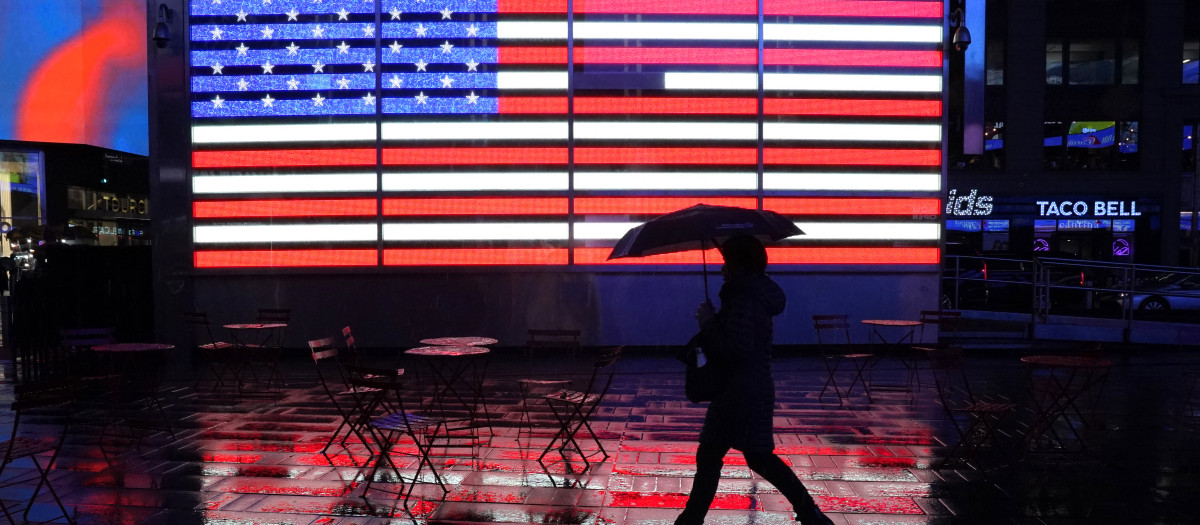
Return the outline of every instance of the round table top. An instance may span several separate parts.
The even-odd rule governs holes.
[[[289,325],[285,323],[236,323],[230,324],[223,325],[224,328],[236,330],[247,330],[270,329],[285,328]]]
[[[1106,359],[1098,358],[1075,356],[1049,355],[1035,355],[1021,357],[1020,360],[1025,363],[1038,366],[1065,368],[1106,368],[1112,366],[1112,362]]]
[[[463,336],[461,337],[445,337],[423,339],[419,342],[426,345],[443,346],[483,346],[496,344],[499,341],[493,338],[473,336]]]
[[[97,345],[91,347],[93,351],[100,352],[142,352],[168,350],[175,348],[173,344],[155,343],[112,343]]]
[[[453,357],[477,355],[487,354],[491,351],[487,348],[476,346],[425,346],[410,349],[405,351],[405,354],[418,356],[435,357]]]
[[[871,319],[861,320],[862,324],[881,326],[904,327],[913,327],[923,325],[922,321],[908,320]]]

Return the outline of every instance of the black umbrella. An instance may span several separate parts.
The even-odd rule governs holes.
[[[709,246],[718,246],[727,239],[740,235],[750,235],[765,241],[775,241],[803,233],[793,222],[775,212],[734,207],[698,204],[691,207],[665,214],[629,230],[617,243],[608,259],[645,256],[695,250],[705,251]],[[706,260],[703,260],[706,299],[708,292]]]

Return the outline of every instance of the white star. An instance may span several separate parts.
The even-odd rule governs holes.
[[[337,12],[338,16],[338,20],[348,20],[348,16],[349,12],[345,10],[344,6],[340,11]]]
[[[235,48],[238,52],[237,56],[247,56],[247,52],[249,49],[248,47],[243,44],[245,43],[240,43],[240,45],[236,48]]]
[[[393,20],[400,20],[403,13],[400,9],[396,8],[392,8],[394,10],[390,11],[391,19]]]
[[[314,107],[317,106],[323,106],[324,99],[319,93],[311,99],[314,103]]]
[[[466,96],[467,99],[469,104],[477,104],[477,101],[480,97],[474,94],[473,90],[469,95]]]
[[[343,41],[342,41],[340,45],[336,46],[335,46],[339,51],[340,53],[344,54],[348,54],[348,50],[350,49],[350,46]]]
[[[239,89],[239,91],[246,91],[248,87],[249,83],[243,78],[239,78],[238,82],[236,83]]]
[[[298,16],[300,13],[294,8],[289,11],[285,14],[288,16],[288,21],[298,21]]]
[[[479,32],[479,28],[475,24],[472,24],[467,27],[467,37],[477,37]]]
[[[215,40],[221,39],[224,32],[218,26],[210,31],[211,36]]]
[[[300,83],[295,77],[292,77],[286,82],[289,88],[289,90],[297,90]]]
[[[477,71],[477,67],[481,64],[472,59],[466,63],[464,64],[468,67],[468,71]]]
[[[314,68],[314,73],[323,73],[323,67],[326,65],[319,61],[311,66]]]
[[[316,38],[320,38],[324,36],[324,30],[319,24],[312,29],[313,37]]]
[[[222,70],[224,66],[220,63],[214,62],[211,66],[213,70],[213,74],[223,74]]]
[[[217,5],[221,4],[221,1],[223,0],[213,0],[212,3],[213,5]]]
[[[391,49],[392,53],[400,53],[400,50],[403,46],[396,41],[394,41],[393,44],[389,45],[390,50]]]
[[[392,78],[389,80],[391,88],[401,88],[403,81],[398,75],[394,74]]]
[[[275,100],[275,99],[271,98],[269,94],[268,94],[262,99],[261,100],[263,104],[263,107],[272,107],[273,109],[273,104]]]
[[[453,13],[454,12],[449,9],[449,7],[445,7],[444,9],[439,12],[442,14],[442,19],[450,19]]]
[[[340,89],[348,89],[350,81],[344,76],[336,81]]]
[[[447,41],[446,41],[440,46],[439,46],[442,50],[443,54],[449,54],[454,46]]]
[[[440,79],[443,88],[451,88],[452,84],[455,80],[447,75],[445,75]]]
[[[289,46],[285,46],[288,51],[288,56],[297,55],[300,47],[296,45],[292,42]]]
[[[429,97],[423,94],[425,93],[421,92],[416,96],[414,97],[418,105],[425,105],[427,100]]]
[[[273,36],[274,30],[268,27],[264,27],[261,31],[263,37],[267,39],[269,39],[273,38]]]
[[[211,101],[213,105],[213,108],[224,108],[224,104],[225,100],[221,99],[219,95],[218,95],[213,99]]]
[[[372,105],[372,107],[375,103],[376,99],[372,94],[369,93],[362,97],[363,100],[366,105]]]
[[[417,28],[415,29],[417,37],[424,37],[428,29],[423,26],[423,24],[419,24]]]
[[[428,64],[422,60],[417,60],[419,61],[415,63],[416,68],[417,66],[417,71],[426,71],[426,68]]]
[[[370,62],[362,64],[364,68],[364,72],[373,72],[375,65],[373,62]]]
[[[272,0],[263,0],[263,5],[270,5],[272,2]]]
[[[365,25],[361,28],[364,34],[364,37],[374,37],[374,25]]]
[[[268,61],[261,66],[263,70],[263,74],[273,74],[273,67],[275,66]]]
[[[242,10],[241,10],[237,13],[235,13],[237,17],[237,21],[240,22],[246,22],[247,13]]]

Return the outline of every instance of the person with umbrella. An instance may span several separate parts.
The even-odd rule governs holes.
[[[701,303],[695,314],[701,330],[699,338],[708,361],[707,366],[717,366],[727,371],[727,380],[716,393],[707,410],[699,440],[693,486],[684,510],[674,522],[678,525],[702,524],[716,493],[724,456],[732,448],[742,452],[750,469],[777,487],[793,506],[797,520],[805,525],[832,525],[832,521],[821,512],[796,474],[774,453],[773,416],[775,393],[771,367],[771,352],[773,341],[773,317],[783,312],[786,300],[783,290],[765,274],[767,256],[763,243],[753,236],[739,235],[728,239],[718,246],[725,262],[722,271],[725,281],[719,293],[721,308],[715,312],[710,302]]]

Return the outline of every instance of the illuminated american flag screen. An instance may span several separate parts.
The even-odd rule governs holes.
[[[190,0],[190,59],[194,265],[198,268],[536,265],[699,264],[698,252],[605,261],[610,249],[627,229],[654,216],[700,202],[775,210],[793,219],[806,234],[771,247],[773,264],[936,264],[940,226],[943,3],[936,0]]]

